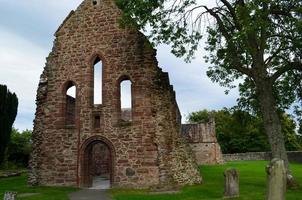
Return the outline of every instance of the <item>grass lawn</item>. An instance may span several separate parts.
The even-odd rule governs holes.
[[[71,192],[78,190],[74,188],[62,187],[31,187],[27,186],[26,182],[27,182],[27,175],[23,175],[19,177],[5,178],[1,178],[0,181],[0,199],[2,200],[5,191],[11,191],[18,192],[18,194],[27,193],[39,193],[33,196],[22,197],[18,197],[18,199],[27,200],[68,200],[67,194]]]
[[[174,194],[170,194],[150,195],[147,191],[137,190],[129,190],[113,189],[108,191],[115,200],[191,200],[203,200],[201,199],[209,200],[222,199],[223,189],[223,172],[226,168],[233,167],[239,170],[240,176],[240,193],[241,197],[236,199],[247,200],[263,200],[265,195],[265,184],[266,178],[265,171],[266,161],[246,161],[242,162],[231,162],[227,164],[218,166],[201,166],[200,170],[203,176],[204,182],[202,185],[184,187],[180,193]],[[26,193],[38,193],[38,195],[27,197],[20,197],[19,200],[68,200],[67,194],[77,190],[76,188],[60,187],[28,187],[26,184],[27,178],[25,174],[19,177],[5,178],[0,179],[0,199],[2,199],[5,191],[15,191],[19,194]],[[302,186],[302,164],[292,164],[291,168],[295,177]],[[287,200],[302,200],[302,187],[298,190],[291,190],[287,192]]]
[[[227,164],[219,166],[201,166],[200,170],[203,176],[204,184],[195,186],[190,186],[184,187],[180,193],[176,194],[169,194],[153,195],[147,194],[147,191],[131,190],[125,190],[115,189],[111,190],[111,194],[115,200],[120,200],[189,200],[202,200],[200,199],[211,200],[222,199],[224,183],[223,173],[225,169],[230,167],[234,167],[239,170],[240,176],[240,198],[235,198],[242,200],[263,200],[265,196],[266,179],[265,168],[268,162],[264,161],[245,161],[243,162],[231,162]],[[295,177],[300,184],[302,186],[302,164],[292,164],[291,168]],[[302,187],[299,190],[288,190],[286,200],[302,200]]]

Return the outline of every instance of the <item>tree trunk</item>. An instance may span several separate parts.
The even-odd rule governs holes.
[[[285,200],[286,186],[286,170],[284,165],[284,161],[276,158],[275,157],[267,167],[266,169],[267,175],[267,183],[266,200]]]
[[[273,158],[278,158],[283,160],[287,171],[287,178],[288,186],[292,187],[297,185],[294,181],[289,168],[289,164],[286,150],[285,145],[284,138],[281,127],[281,123],[280,118],[277,112],[277,107],[273,93],[273,86],[269,78],[259,78],[261,76],[259,72],[258,77],[255,81],[257,92],[258,99],[260,104],[260,109],[263,119],[264,127],[267,135],[269,139],[270,144]]]
[[[284,160],[286,168],[288,168],[288,160],[285,147],[283,133],[282,135],[281,122],[279,116],[277,112],[277,109],[274,97],[271,83],[268,81],[263,80],[256,84],[260,107],[263,119],[265,131],[266,131],[271,147],[272,154],[273,158],[279,158],[283,160]]]

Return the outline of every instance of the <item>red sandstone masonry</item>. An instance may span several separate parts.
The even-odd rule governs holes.
[[[149,47],[147,40],[139,31],[120,28],[118,21],[121,13],[112,0],[103,0],[94,6],[92,0],[85,0],[76,11],[70,14],[56,32],[53,50],[47,58],[47,62],[40,80],[36,101],[37,107],[33,135],[33,151],[30,163],[31,171],[29,180],[30,184],[47,185],[60,185],[86,187],[90,185],[91,159],[91,150],[94,145],[99,144],[106,145],[110,151],[110,166],[111,182],[113,187],[122,187],[143,188],[156,185],[180,185],[200,183],[201,179],[195,163],[188,147],[180,138],[180,115],[175,98],[175,93],[169,83],[168,74],[163,72],[158,68],[156,58],[156,51]],[[120,82],[126,79],[132,80],[132,114],[127,116],[132,117],[132,121],[121,120],[120,97]],[[93,106],[93,64],[98,57],[103,62],[102,105]],[[66,91],[70,85],[76,85],[76,95],[74,123],[66,124],[69,118],[66,118]],[[99,126],[95,125],[96,116],[100,116]]]
[[[212,118],[207,122],[196,124],[183,124],[182,127],[182,137],[186,139],[192,149],[193,153],[194,156],[198,165],[220,164],[224,163],[224,160],[222,155],[221,148],[218,142],[216,137],[215,122],[214,118]]]

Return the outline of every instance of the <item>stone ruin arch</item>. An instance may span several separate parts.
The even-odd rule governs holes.
[[[81,146],[80,151],[80,152],[79,175],[80,176],[78,179],[80,182],[77,184],[81,187],[92,187],[93,177],[96,173],[101,173],[97,175],[106,175],[110,176],[108,178],[110,182],[110,186],[114,185],[115,169],[115,150],[113,145],[108,139],[103,137],[99,135],[95,135],[85,140]],[[98,169],[92,169],[92,170],[94,174],[91,174],[91,168],[96,167],[94,166],[89,166],[98,163],[91,163],[95,160],[91,160],[91,151],[95,145],[101,145],[105,147],[108,151],[109,152],[103,152],[103,156],[102,154],[98,155],[101,157],[107,157],[105,161],[101,159],[97,160],[103,162],[103,165],[99,163]],[[101,171],[102,172],[97,172],[97,171]]]

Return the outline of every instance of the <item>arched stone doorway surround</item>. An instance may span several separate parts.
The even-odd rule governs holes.
[[[89,138],[84,141],[81,146],[80,157],[80,171],[79,169],[80,175],[79,177],[80,181],[79,186],[85,188],[92,187],[93,177],[97,175],[107,175],[106,171],[108,171],[108,177],[110,181],[110,186],[112,186],[114,182],[115,162],[115,152],[113,144],[106,138],[102,136],[97,135]],[[101,155],[103,160],[98,159],[94,158],[101,156],[94,153],[98,152],[100,151],[95,149],[102,148],[106,147],[108,151],[106,154]],[[101,169],[96,167],[97,163],[103,166]],[[93,148],[97,146],[98,148]]]

